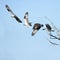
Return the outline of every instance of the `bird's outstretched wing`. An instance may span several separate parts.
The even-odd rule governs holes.
[[[9,12],[14,15],[13,11],[11,9],[8,5],[5,5],[6,8],[8,12]]]
[[[22,22],[15,14],[14,17],[17,21],[17,22],[22,23]]]
[[[5,6],[7,10],[7,11],[11,13],[11,17],[16,19],[17,22],[22,23],[22,22],[12,11],[8,5],[5,5]]]
[[[38,30],[33,30],[32,32],[32,36],[34,36]]]
[[[28,12],[26,12],[24,16],[25,26],[32,26],[30,22],[29,21],[28,16]]]

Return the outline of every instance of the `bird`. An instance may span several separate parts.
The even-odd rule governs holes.
[[[42,30],[48,29],[46,30],[49,32],[51,32],[49,34],[51,34],[52,31],[53,32],[55,31],[51,29],[53,28],[48,24],[45,24],[46,28]]]
[[[39,29],[45,25],[39,23],[35,23],[33,27],[32,36],[34,36]]]
[[[17,18],[19,17],[15,15],[12,11],[8,5],[5,5],[5,6],[7,10],[7,11],[11,13],[11,17],[16,19],[17,22],[21,23],[23,22],[19,19],[21,18]]]
[[[31,22],[29,22],[28,16],[28,12],[26,12],[24,16],[24,20],[25,22],[24,26],[28,26],[26,27],[32,26]]]

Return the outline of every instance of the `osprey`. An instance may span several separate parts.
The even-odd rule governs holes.
[[[32,26],[28,19],[28,12],[26,12],[24,16],[25,25],[24,23],[24,25],[28,27],[31,26]]]
[[[16,19],[18,21],[16,22],[22,23],[22,22],[12,11],[8,5],[5,5],[5,6],[7,10],[7,11],[11,13],[11,17]]]
[[[37,23],[35,23],[33,27],[32,36],[35,35],[36,32],[42,27],[43,27],[43,24]]]

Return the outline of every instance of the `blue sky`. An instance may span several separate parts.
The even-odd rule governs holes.
[[[48,36],[44,31],[40,30],[37,32],[35,36],[31,36],[32,31],[32,27],[28,28],[27,29],[24,25],[24,21],[23,17],[26,11],[30,12],[29,13],[29,21],[31,21],[33,26],[35,22],[36,24],[36,22],[46,24],[44,23],[49,23],[49,21],[48,20],[43,18],[39,18],[39,17],[43,17],[46,16],[50,18],[51,20],[56,26],[57,27],[59,28],[60,26],[59,27],[60,21],[60,0],[0,0],[0,60],[60,60],[60,46],[54,46],[49,43],[46,39],[47,36],[48,38]],[[8,4],[14,13],[21,19],[23,23],[21,24],[16,21],[16,20],[11,18],[9,12],[6,10],[5,5]]]

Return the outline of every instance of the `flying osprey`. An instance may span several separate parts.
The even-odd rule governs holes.
[[[43,27],[43,24],[37,23],[35,23],[33,27],[32,36],[35,35],[36,32],[42,27]]]
[[[16,19],[18,21],[16,22],[22,23],[22,22],[12,11],[8,5],[5,5],[5,6],[7,10],[7,11],[11,13],[11,17]]]
[[[24,16],[25,25],[24,23],[24,25],[28,27],[31,26],[32,26],[28,19],[28,12],[26,12]]]

